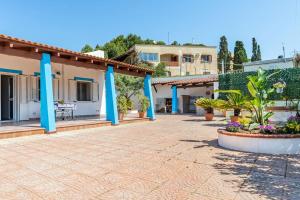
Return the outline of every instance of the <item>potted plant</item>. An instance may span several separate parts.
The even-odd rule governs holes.
[[[234,111],[233,117],[232,115],[231,118],[231,122],[238,122],[240,114],[242,109],[248,109],[249,107],[249,103],[247,102],[245,97],[240,94],[234,93],[227,95],[228,103],[228,107],[232,108]]]
[[[273,85],[273,86],[276,90],[276,92],[281,94],[282,92],[283,94],[283,90],[286,86],[286,83],[284,81],[280,81],[274,84]]]
[[[118,110],[119,120],[123,120],[124,119],[124,115],[127,114],[128,110],[128,99],[124,96],[121,95],[117,97],[117,106]]]
[[[215,108],[221,111],[222,112],[224,117],[226,117],[226,112],[228,109],[228,102],[224,100],[220,99],[217,99],[215,103]]]
[[[139,114],[139,118],[145,118],[145,116],[146,112],[150,105],[150,102],[146,96],[142,95],[141,95],[138,97],[139,101],[139,111],[138,109]]]
[[[223,105],[223,107],[233,109],[234,113],[233,116],[229,117],[231,118],[231,122],[238,122],[240,114],[243,109],[250,110],[251,110],[251,107],[249,103],[239,90],[215,90],[221,93],[228,93],[226,96],[227,99],[226,104],[228,105]]]
[[[205,116],[206,121],[212,121],[214,116],[213,109],[214,108],[216,104],[216,100],[208,98],[200,98],[196,100],[195,105],[201,107],[206,111]]]

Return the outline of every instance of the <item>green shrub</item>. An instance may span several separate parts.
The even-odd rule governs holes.
[[[128,103],[128,99],[124,96],[118,96],[117,99],[117,107],[119,112],[122,113],[126,114],[127,113],[129,108]]]
[[[270,79],[269,79],[267,84],[269,88],[273,86],[274,83],[278,82],[278,80],[283,80],[286,84],[286,88],[284,88],[284,90],[282,94],[274,93],[268,98],[271,100],[282,100],[284,96],[288,99],[300,99],[300,68],[288,68],[290,69],[285,69],[280,71],[279,73],[275,75]],[[252,75],[254,75],[258,72],[241,72],[243,73],[239,73],[223,74],[219,75],[219,89],[222,90],[239,90],[241,91],[243,95],[247,95],[248,96],[250,95],[248,91],[247,86],[248,81],[247,76]],[[273,73],[277,70],[267,70],[266,73],[268,75]],[[220,94],[219,98],[223,99],[226,99],[226,94]]]
[[[216,103],[217,101],[213,99],[207,98],[199,98],[198,100],[197,98],[195,105],[199,107],[201,107],[208,113],[213,113],[213,108],[216,107]]]
[[[150,105],[150,102],[146,96],[142,95],[140,95],[138,99],[139,99],[139,112],[146,112]]]

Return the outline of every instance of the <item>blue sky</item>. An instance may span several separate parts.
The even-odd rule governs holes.
[[[182,1],[168,0],[87,0],[83,1],[77,0],[43,0],[7,0],[1,2],[0,23],[0,33],[79,51],[84,44],[88,43],[92,45],[102,44],[120,34],[134,33],[146,38],[168,41],[168,31],[171,41],[176,40],[182,43],[187,42],[194,42],[217,46],[221,35],[226,35],[232,51],[236,40],[244,41],[249,57],[251,56],[251,39],[254,35],[261,46],[263,59],[275,58],[282,53],[282,43],[286,47],[286,56],[292,56],[295,49],[300,52],[300,0],[199,0],[186,0]]]

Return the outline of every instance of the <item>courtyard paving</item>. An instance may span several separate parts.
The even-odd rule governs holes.
[[[218,146],[216,129],[224,123],[220,117],[213,122],[203,121],[201,117],[182,115],[160,115],[156,121],[93,129],[89,129],[48,135],[42,135],[0,140],[0,199],[48,199],[66,199],[77,200],[81,199],[150,200],[176,200],[203,200],[274,199],[300,199],[300,156],[277,156],[247,153],[227,150]]]

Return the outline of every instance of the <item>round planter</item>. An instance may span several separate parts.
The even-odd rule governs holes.
[[[145,114],[147,113],[143,112],[139,112],[139,118],[145,118]]]
[[[205,113],[205,120],[208,121],[212,121],[213,120],[214,114],[212,113]]]
[[[256,134],[238,133],[228,132],[223,129],[218,129],[218,142],[220,146],[230,149],[235,150],[247,152],[257,153],[276,154],[300,154],[300,134],[278,134],[274,135],[260,134]]]

